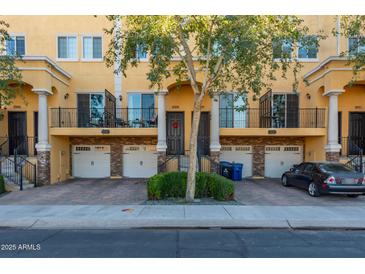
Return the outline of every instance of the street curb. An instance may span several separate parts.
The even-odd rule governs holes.
[[[205,220],[183,220],[161,219],[157,220],[145,219],[140,220],[100,219],[85,219],[81,218],[77,219],[41,218],[37,219],[33,218],[27,218],[19,219],[14,219],[0,220],[0,229],[63,229],[152,229],[280,229],[303,230],[331,230],[335,229],[348,230],[365,230],[365,221],[354,220],[350,222],[346,221],[325,221],[295,220]]]

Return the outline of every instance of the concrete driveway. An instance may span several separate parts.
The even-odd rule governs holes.
[[[58,184],[28,189],[21,191],[13,192],[0,196],[0,205],[107,205],[130,204],[142,204],[147,198],[146,179],[74,179]]]
[[[283,206],[281,205],[300,206],[302,205],[307,206],[348,206],[365,205],[365,197],[363,194],[357,198],[352,198],[345,195],[323,195],[319,197],[313,197],[309,196],[306,190],[301,189],[294,187],[285,187],[281,185],[280,179],[266,179],[258,180],[246,179],[240,182],[235,182],[235,199],[239,202],[245,205],[274,205]]]

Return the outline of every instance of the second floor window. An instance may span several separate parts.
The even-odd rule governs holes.
[[[279,39],[281,40],[277,40],[273,41],[273,59],[289,59],[291,58],[292,48],[292,44],[290,41],[283,39]]]
[[[77,59],[77,37],[75,36],[60,36],[56,39],[58,39],[58,56],[57,54],[58,59]]]
[[[298,48],[298,58],[301,59],[317,59],[317,54],[318,50],[317,45],[317,37],[315,36],[305,36],[299,41]]]
[[[13,56],[14,55],[25,55],[25,37],[23,36],[10,36],[9,40],[6,41],[6,54],[9,55]]]
[[[359,53],[365,54],[365,37],[351,37],[353,38],[349,38],[349,54],[351,55],[355,55]]]
[[[94,59],[102,59],[102,38],[99,36],[87,36],[83,37],[83,59],[91,60]]]

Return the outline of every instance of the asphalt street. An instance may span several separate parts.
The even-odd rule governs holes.
[[[271,258],[307,257],[322,258],[345,257],[365,257],[365,231],[358,230],[346,231],[347,230],[317,231],[310,230],[246,229],[140,229],[98,230],[60,230],[0,229],[0,242],[1,246],[0,257],[53,258],[65,257],[70,258],[102,258],[106,257],[129,258],[162,258],[181,257],[194,258],[199,257],[208,258],[245,257],[262,258],[266,257]]]

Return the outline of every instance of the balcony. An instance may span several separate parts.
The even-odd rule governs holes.
[[[157,109],[153,108],[94,108],[81,109],[77,108],[51,108],[51,128],[153,128],[157,127]]]
[[[250,108],[240,111],[238,111],[233,108],[220,108],[220,128],[296,128],[325,128],[325,109],[321,108],[302,108],[295,111],[269,111],[267,112],[262,109],[256,108]]]

